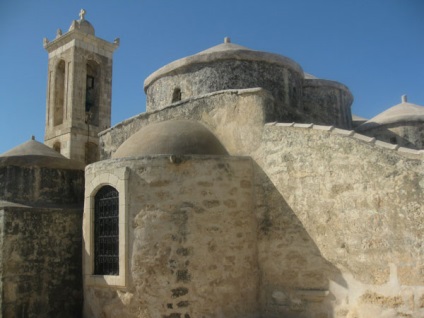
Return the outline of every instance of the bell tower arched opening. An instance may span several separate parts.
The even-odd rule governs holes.
[[[99,104],[100,82],[100,67],[95,61],[91,60],[86,63],[86,84],[85,107],[86,117],[89,124],[93,125],[98,126],[99,122]]]
[[[60,60],[57,65],[55,71],[54,99],[53,118],[53,125],[55,126],[59,125],[63,123],[64,116],[65,92],[65,60]]]
[[[44,47],[49,54],[46,125],[44,143],[53,148],[56,142],[60,142],[61,146],[60,152],[64,156],[84,164],[91,163],[99,160],[99,133],[104,130],[110,128],[111,124],[112,61],[114,51],[119,45],[119,39],[109,42],[95,36],[95,30],[91,23],[85,19],[85,11],[81,11],[80,20],[74,20],[67,33],[58,32],[55,39],[51,41],[44,39]]]

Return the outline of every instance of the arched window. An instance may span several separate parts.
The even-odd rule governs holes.
[[[65,94],[65,60],[60,60],[56,67],[55,74],[55,87],[54,92],[55,96],[54,100],[53,119],[53,125],[55,126],[63,123],[64,114]]]
[[[172,103],[176,102],[181,100],[181,89],[179,88],[175,88],[173,92],[172,99]]]
[[[119,275],[119,194],[117,190],[110,186],[102,186],[95,196],[94,213],[94,275]]]
[[[58,141],[54,143],[53,148],[53,149],[59,153],[61,152],[61,143]]]

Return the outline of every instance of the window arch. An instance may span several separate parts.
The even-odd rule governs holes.
[[[55,126],[63,123],[64,116],[65,96],[65,60],[60,60],[56,66],[55,75],[54,103],[53,116],[53,125]]]
[[[119,275],[119,194],[117,190],[111,186],[107,185],[100,188],[96,194],[94,200],[94,275]]]
[[[127,281],[128,253],[127,239],[128,219],[127,215],[128,211],[128,183],[130,172],[126,166],[120,168],[112,166],[110,170],[106,169],[100,173],[95,169],[88,169],[86,173],[85,184],[85,190],[86,196],[84,206],[83,231],[83,243],[84,247],[83,260],[83,271],[86,285],[103,287],[108,286],[112,286],[127,287]],[[115,253],[119,253],[119,257],[114,257],[120,261],[117,269],[118,274],[107,274],[108,272],[95,268],[96,258],[100,255],[95,250],[96,240],[100,239],[95,234],[95,228],[96,218],[95,214],[97,200],[106,193],[108,189],[112,192],[111,198],[118,196],[114,202],[118,215],[118,232],[119,236],[116,236],[115,244],[119,250],[115,249]],[[116,244],[119,240],[119,245]]]
[[[89,60],[86,65],[86,86],[85,107],[85,111],[90,124],[98,126],[99,118],[99,113],[100,79],[100,68],[98,63],[92,60]]]
[[[178,86],[177,88],[174,89],[172,97],[172,103],[179,101],[181,101],[181,95],[182,97],[181,90]]]
[[[53,148],[56,152],[61,153],[61,143],[58,141],[54,143]]]

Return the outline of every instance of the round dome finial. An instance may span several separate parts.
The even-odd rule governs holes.
[[[401,96],[401,101],[402,103],[406,103],[407,101],[407,95],[405,94]]]
[[[231,41],[230,37],[225,37],[224,39],[224,43],[231,43]]]

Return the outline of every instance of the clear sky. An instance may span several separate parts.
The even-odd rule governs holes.
[[[96,35],[111,42],[118,36],[122,41],[114,56],[112,106],[112,125],[137,114],[145,111],[145,95],[143,89],[143,81],[150,73],[174,60],[196,53],[222,42],[225,36],[231,37],[232,42],[257,50],[272,52],[289,57],[299,63],[305,71],[321,78],[338,81],[348,86],[356,98],[351,109],[354,114],[369,118],[398,103],[402,94],[407,94],[410,102],[424,106],[424,0],[215,0],[211,1],[193,0],[89,0],[0,0],[0,154],[28,140],[34,134],[39,141],[44,141],[45,109],[47,74],[47,53],[43,48],[43,38],[54,39],[58,27],[66,33],[72,21],[79,18],[78,13],[82,7],[87,11],[86,18],[95,27]]]

